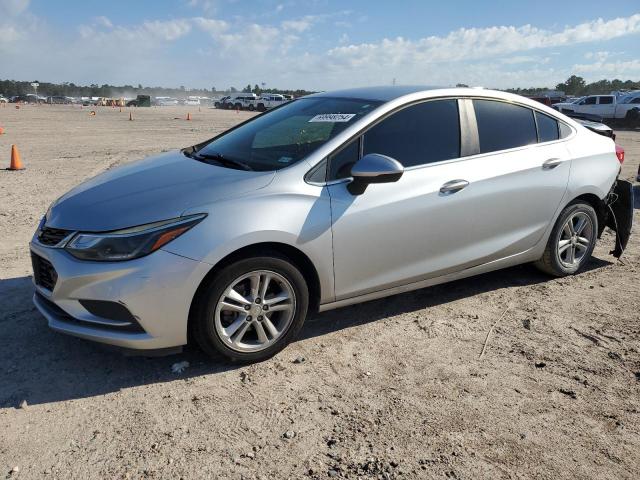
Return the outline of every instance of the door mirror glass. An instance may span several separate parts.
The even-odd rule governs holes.
[[[363,194],[368,185],[374,183],[387,183],[394,182],[400,179],[405,169],[400,162],[390,157],[380,154],[372,153],[364,156],[352,167],[351,172],[353,180],[348,186],[349,191],[355,195]]]

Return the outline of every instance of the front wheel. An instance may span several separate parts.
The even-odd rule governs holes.
[[[252,362],[267,359],[283,349],[294,339],[304,322],[307,313],[309,298],[308,287],[300,270],[287,258],[276,253],[272,256],[257,256],[237,261],[223,268],[203,288],[198,299],[198,306],[192,327],[194,337],[202,349],[210,355],[221,354],[230,359],[243,362]]]
[[[596,213],[592,206],[585,202],[577,201],[568,205],[561,213],[552,231],[542,258],[536,262],[536,266],[541,270],[554,276],[560,277],[575,274],[582,270],[591,257],[596,241],[598,229],[598,222]]]

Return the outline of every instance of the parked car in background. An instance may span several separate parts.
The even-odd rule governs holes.
[[[179,104],[178,100],[174,98],[168,97],[156,97],[155,100],[155,104],[159,106],[174,106]]]
[[[73,103],[71,99],[65,96],[48,96],[46,100],[46,103],[51,104],[69,104]]]
[[[546,95],[542,96],[527,96],[529,97],[526,97],[544,104],[548,106],[551,106],[555,104],[560,103],[565,101],[564,97],[554,97]]]
[[[136,99],[131,100],[125,103],[127,104],[124,104],[128,107],[150,107],[151,105],[151,97],[148,95],[137,95]]]
[[[623,121],[630,124],[640,121],[640,92],[636,92],[620,97],[613,95],[593,95],[587,96],[573,103],[558,103],[552,107],[563,113],[569,114],[570,113],[585,114],[611,121]]]
[[[603,123],[594,121],[584,116],[577,114],[569,114],[568,116],[588,129],[594,132],[612,139],[614,141],[616,137],[612,128]]]
[[[215,99],[214,106],[216,108],[226,108],[226,101],[230,99],[232,97],[228,96],[224,96],[220,98],[216,100]]]
[[[25,95],[17,95],[10,98],[10,103],[27,103],[32,104],[41,103],[45,103],[45,99],[39,97],[34,94],[27,94]]]
[[[109,344],[143,350],[180,347],[191,337],[208,353],[247,362],[268,358],[284,348],[299,332],[309,311],[323,311],[529,262],[555,277],[582,272],[605,225],[618,231],[615,255],[620,256],[629,238],[632,214],[630,183],[618,179],[620,168],[613,141],[537,102],[504,92],[464,88],[378,87],[315,94],[290,102],[196,145],[111,169],[58,198],[48,209],[30,243],[36,288],[34,302],[53,330]]]
[[[0,103],[8,103],[8,99],[5,97],[1,95],[0,96]]]
[[[230,96],[223,104],[224,108],[231,109],[248,109],[251,107],[255,107],[255,102],[258,97],[253,93],[239,93]]]
[[[187,97],[187,98],[184,103],[185,105],[192,106],[197,106],[201,105],[201,103],[200,98],[196,97]]]
[[[272,108],[276,107],[290,101],[280,94],[265,94],[255,100],[255,107],[252,105],[248,106],[251,111],[254,108],[259,111],[265,111]]]

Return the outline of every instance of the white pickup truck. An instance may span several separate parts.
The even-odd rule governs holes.
[[[254,102],[255,104],[255,108],[259,111],[264,111],[275,107],[283,104],[289,101],[284,95],[278,94],[264,94]]]
[[[618,120],[624,120],[630,122],[637,122],[640,117],[640,92],[633,92],[626,95],[618,97],[614,95],[593,95],[587,96],[573,103],[558,103],[553,105],[553,108],[565,114],[576,114],[585,115],[589,117],[599,117],[603,119]]]

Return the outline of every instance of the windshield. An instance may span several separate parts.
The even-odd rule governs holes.
[[[359,119],[373,110],[383,102],[344,98],[314,97],[296,100],[259,116],[247,123],[218,137],[194,153],[203,158],[224,159],[229,166],[231,162],[241,163],[253,170],[260,171],[278,170],[293,164],[304,158]]]

